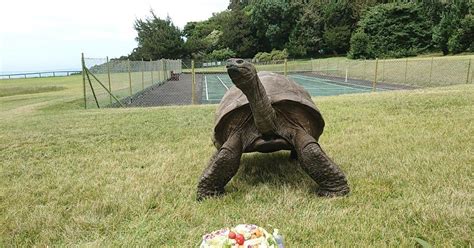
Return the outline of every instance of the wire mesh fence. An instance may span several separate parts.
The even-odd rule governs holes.
[[[138,61],[97,59],[85,58],[85,67],[90,73],[103,83],[105,87],[87,87],[85,95],[87,106],[91,107],[98,102],[100,106],[119,106],[117,98],[124,106],[148,106],[198,104],[218,103],[233,84],[228,75],[225,67],[226,61],[159,60],[155,61]],[[457,84],[472,83],[474,68],[472,64],[474,56],[458,56],[454,57],[359,60],[352,60],[344,58],[334,58],[303,60],[282,60],[267,62],[247,60],[253,63],[258,71],[269,71],[285,75],[304,87],[313,96],[322,96],[416,88],[445,86]],[[179,76],[177,81],[170,81],[174,74]],[[95,93],[97,101],[92,97]]]
[[[168,80],[177,78],[182,73],[181,60],[169,60],[165,59],[153,61],[136,61],[101,58],[91,58],[83,57],[82,61],[83,69],[84,93],[84,100],[85,108],[115,107],[133,104],[134,99],[139,98],[148,89],[161,85]]]
[[[472,82],[473,66],[471,66],[473,56],[461,56],[459,57],[423,58],[407,59],[350,60],[345,58],[335,58],[304,60],[283,60],[267,62],[250,61],[255,65],[258,71],[269,71],[286,75],[307,89],[312,96],[332,95],[401,89],[410,89],[424,87],[446,86],[448,85],[468,83]],[[228,88],[232,87],[232,83],[226,74],[225,62],[195,62],[194,74],[199,75],[201,92],[196,93],[201,96],[200,103],[217,103]]]

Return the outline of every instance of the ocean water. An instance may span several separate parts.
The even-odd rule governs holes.
[[[26,71],[1,71],[0,74],[0,79],[5,79],[24,78],[35,78],[40,77],[67,76],[72,74],[70,73],[76,73],[80,71],[80,69],[62,69],[58,70],[48,70]]]

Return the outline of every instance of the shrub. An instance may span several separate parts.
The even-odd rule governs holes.
[[[351,48],[350,47],[349,57],[353,59],[367,58],[371,58],[373,57],[373,53],[372,48],[370,44],[368,35],[365,33],[360,31],[353,34],[350,40]]]
[[[221,61],[223,61],[229,58],[237,56],[236,55],[236,53],[230,49],[228,48],[224,48],[226,49],[213,50],[212,53],[208,54],[207,57],[208,60]]]
[[[287,58],[288,58],[288,53],[286,49],[282,50],[275,50],[275,49],[271,51],[271,53],[264,52],[260,52],[256,54],[252,60],[252,61],[257,62],[266,62],[270,61],[283,60]]]

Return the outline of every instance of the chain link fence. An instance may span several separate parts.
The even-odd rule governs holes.
[[[175,80],[182,73],[181,60],[171,60],[165,59],[153,61],[134,61],[103,58],[94,58],[82,57],[82,65],[84,89],[84,104],[85,108],[90,108],[113,107],[131,105],[137,99],[152,88],[163,84],[169,80]]]
[[[84,58],[85,75],[85,102],[87,107],[151,106],[200,104],[219,103],[226,92],[233,84],[227,74],[225,66],[226,61],[215,61],[169,60],[147,61],[109,60],[105,58]],[[473,55],[463,56],[397,59],[353,60],[342,58],[333,58],[302,60],[282,60],[267,62],[263,62],[248,60],[254,64],[258,71],[268,71],[286,75],[307,89],[312,96],[321,96],[403,89],[413,89],[427,87],[447,86],[458,84],[472,83],[474,70]],[[94,80],[102,84],[94,84]],[[89,78],[93,83],[90,87]]]

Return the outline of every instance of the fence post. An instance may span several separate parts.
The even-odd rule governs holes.
[[[144,90],[144,85],[145,87],[144,80],[144,68],[145,62],[144,64],[144,59],[142,58],[141,68],[142,80],[142,90]]]
[[[404,84],[408,83],[407,82],[407,74],[408,62],[408,58],[406,58],[405,63],[405,69]]]
[[[429,78],[429,84],[431,84],[432,80],[432,75],[433,65],[434,57],[431,57],[430,69]]]
[[[85,66],[84,53],[81,53],[81,63],[82,71],[83,83],[83,87],[84,103],[84,109],[87,109],[86,91],[85,75],[86,71],[85,73]]]
[[[378,58],[376,58],[375,73],[373,85],[373,90],[375,93],[376,89],[377,82],[378,66]]]
[[[366,63],[367,59],[364,59],[364,70],[363,75],[364,73],[363,78],[363,80],[366,80],[366,73],[367,75],[366,69],[366,65],[367,61]]]
[[[191,68],[192,76],[191,74],[192,80],[192,104],[195,104],[195,67],[194,60],[192,60],[191,63]]]
[[[153,77],[153,65],[152,60],[150,57],[150,61],[151,71],[150,69],[151,73],[151,84],[153,85],[154,82]]]
[[[284,62],[284,76],[287,76],[288,67],[287,64],[287,59],[285,59]]]
[[[128,67],[129,83],[130,93],[130,97],[132,97],[132,85],[131,74],[130,63],[130,59],[126,60],[128,61]]]
[[[110,70],[109,59],[107,55],[106,59],[107,57],[107,65],[108,81],[109,91],[112,92],[111,87],[111,77]],[[112,95],[109,94],[110,100],[110,104],[112,104]]]
[[[382,71],[382,82],[385,82],[385,63],[386,59],[384,57],[383,61],[383,65],[381,66],[383,66]]]
[[[469,59],[467,74],[466,80],[466,84],[468,84],[469,80],[470,69],[471,67],[471,62],[472,58]]]
[[[163,82],[167,80],[168,79],[168,75],[166,66],[165,62],[166,64],[166,60],[164,59],[162,59],[162,63],[163,77]]]

